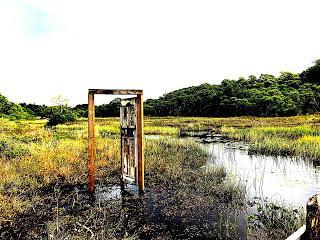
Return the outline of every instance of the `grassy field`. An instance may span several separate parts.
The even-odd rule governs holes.
[[[98,238],[121,238],[130,236],[135,237],[152,232],[165,236],[171,236],[175,234],[155,223],[151,225],[135,226],[127,233],[121,231],[128,223],[123,222],[119,225],[115,225],[123,218],[123,209],[108,205],[95,205],[76,214],[67,212],[61,205],[75,207],[79,198],[78,188],[83,192],[79,206],[89,205],[85,193],[87,178],[87,119],[80,119],[74,123],[63,125],[50,129],[44,128],[46,120],[18,121],[10,121],[6,119],[0,119],[0,198],[0,233],[4,236],[17,236],[18,233],[26,235],[30,238],[39,237],[55,238],[72,237],[87,238],[91,233],[86,228],[95,230],[94,235]],[[216,214],[217,209],[211,209],[213,204],[224,211],[224,213],[234,211],[227,206],[244,206],[243,186],[239,186],[234,180],[228,176],[223,168],[214,168],[204,171],[202,167],[206,163],[207,153],[192,140],[177,139],[183,131],[208,131],[214,133],[222,133],[234,139],[250,141],[250,152],[277,155],[290,155],[318,160],[320,156],[320,115],[311,115],[282,118],[257,118],[253,117],[229,118],[184,118],[170,117],[145,119],[145,134],[168,136],[157,139],[146,139],[146,186],[149,192],[148,198],[162,206],[160,211],[164,219],[177,217],[188,226],[193,226],[190,220],[198,213],[202,213],[201,218],[209,211]],[[119,181],[119,118],[98,119],[96,121],[97,151],[97,185],[116,185]],[[230,229],[235,228],[229,223],[220,223],[218,230],[221,238],[234,238]],[[29,217],[33,214],[39,219],[42,229],[26,224],[35,220]],[[281,230],[278,236],[285,236],[294,228],[290,227]],[[42,209],[44,216],[35,213]],[[26,230],[23,225],[34,230]],[[204,220],[203,224],[211,225]],[[266,211],[262,217],[268,216]],[[197,226],[205,226],[197,222]],[[202,232],[198,228],[194,232]],[[103,226],[108,226],[105,232]],[[207,229],[202,231],[209,233]]]

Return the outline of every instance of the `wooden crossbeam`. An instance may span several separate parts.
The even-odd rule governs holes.
[[[143,90],[136,90],[118,89],[89,89],[89,93],[96,94],[100,94],[117,95],[139,95],[143,94]]]

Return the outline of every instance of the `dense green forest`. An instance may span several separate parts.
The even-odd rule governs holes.
[[[286,72],[282,72],[278,78],[268,74],[261,74],[260,77],[250,76],[247,78],[240,78],[237,80],[224,79],[220,85],[205,84],[177,90],[169,93],[157,99],[150,99],[145,102],[145,111],[146,115],[157,116],[239,116],[247,115],[258,116],[288,116],[302,114],[314,113],[320,111],[320,60],[317,60],[313,66],[307,69],[300,74]]]
[[[144,108],[145,114],[149,116],[228,116],[242,116],[246,115],[257,116],[287,116],[319,112],[320,108],[320,60],[316,60],[313,65],[301,73],[281,72],[279,77],[267,74],[262,74],[258,77],[250,75],[247,79],[242,77],[237,80],[224,79],[219,85],[211,84],[203,84],[181,89],[168,93],[161,97],[156,99],[149,99],[145,101]],[[77,116],[87,116],[87,104],[78,105],[72,108],[65,106],[63,108],[32,104],[23,103],[19,104],[12,103],[4,96],[0,95],[0,116],[7,116],[13,119],[17,119],[34,117],[53,118],[58,113],[63,113],[66,118]],[[116,99],[107,104],[96,106],[96,117],[119,116],[119,111],[120,99]]]

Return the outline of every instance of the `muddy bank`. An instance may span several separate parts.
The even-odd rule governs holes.
[[[109,185],[97,186],[96,194],[92,195],[87,193],[86,185],[54,185],[40,190],[36,193],[41,197],[38,201],[33,203],[33,207],[27,212],[18,216],[14,221],[0,227],[1,239],[64,239],[75,237],[82,239],[93,237],[97,239],[108,239],[112,238],[119,239],[130,237],[134,239],[196,239],[203,238],[226,239],[245,239],[246,234],[244,216],[239,213],[229,204],[227,199],[223,199],[217,194],[212,194],[209,202],[207,197],[198,194],[194,194],[189,191],[176,189],[173,185],[171,189],[165,189],[160,186],[154,186],[146,190],[145,194],[138,195],[129,189],[121,190],[120,185]],[[226,217],[230,212],[235,216],[233,222]]]

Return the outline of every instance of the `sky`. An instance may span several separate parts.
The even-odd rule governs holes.
[[[144,89],[145,98],[155,98],[174,90],[204,83],[217,84],[224,79],[234,79],[267,73],[277,75],[282,71],[299,72],[312,65],[315,60],[320,58],[320,33],[319,29],[320,17],[320,0],[226,0],[222,1],[184,0],[109,1],[105,0],[0,0],[0,93],[8,97],[10,101],[51,105],[55,96],[62,95],[69,99],[69,105],[74,105],[87,102],[87,89],[92,88],[116,89],[120,88]],[[97,104],[106,103],[114,98],[98,96]]]

